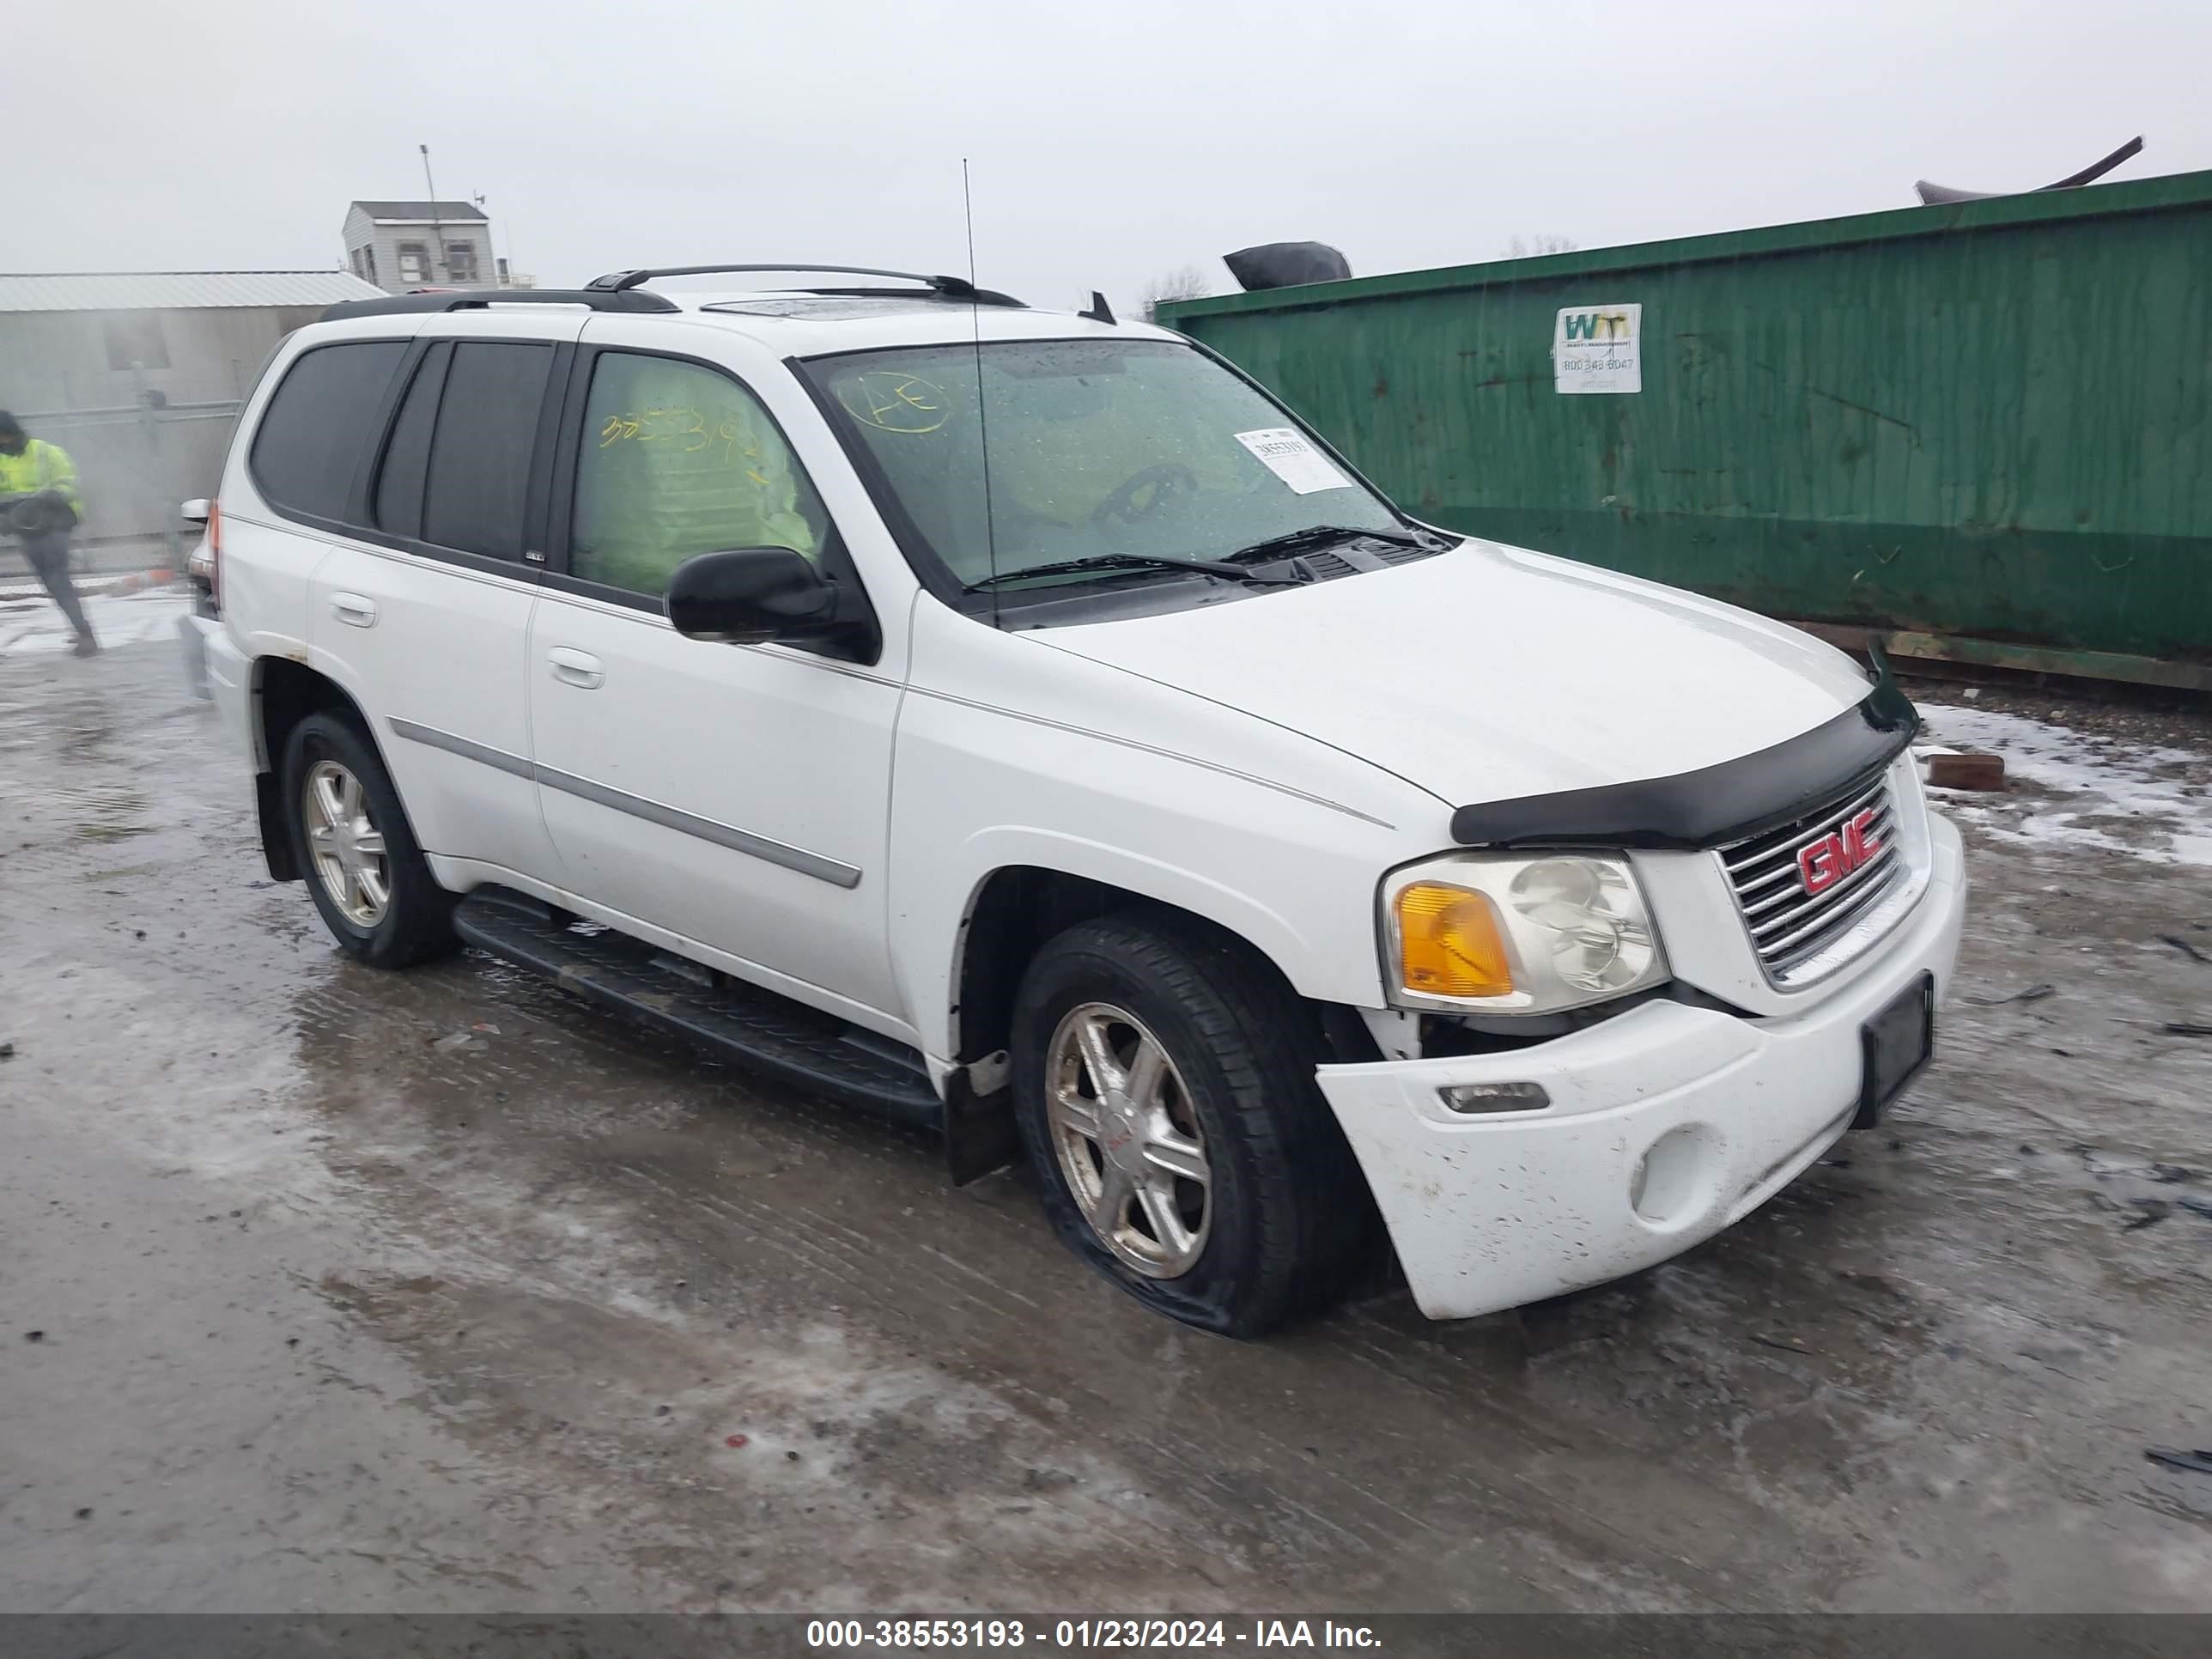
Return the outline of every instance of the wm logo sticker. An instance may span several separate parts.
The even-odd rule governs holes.
[[[1628,317],[1625,313],[1592,312],[1566,314],[1564,319],[1565,339],[1571,343],[1579,341],[1598,342],[1629,338],[1631,331]]]

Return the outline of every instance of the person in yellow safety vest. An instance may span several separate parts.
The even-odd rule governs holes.
[[[58,446],[29,438],[15,416],[0,410],[0,499],[28,497],[0,526],[18,536],[31,568],[76,633],[76,655],[90,657],[99,647],[73,585],[69,568],[69,532],[84,516],[74,464]]]

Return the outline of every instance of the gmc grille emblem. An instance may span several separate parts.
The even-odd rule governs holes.
[[[1872,808],[1856,814],[1833,832],[1807,843],[1797,853],[1796,860],[1803,889],[1808,895],[1818,895],[1848,878],[1882,850],[1884,843],[1869,834],[1876,813]]]

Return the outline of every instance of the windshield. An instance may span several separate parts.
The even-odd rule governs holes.
[[[845,356],[811,362],[808,371],[845,415],[927,548],[963,586],[997,576],[999,592],[1019,592],[1024,569],[1116,556],[1127,562],[1111,572],[1038,574],[1036,584],[1163,574],[1136,562],[1145,557],[1212,559],[1315,525],[1403,532],[1403,520],[1312,444],[1266,396],[1199,351],[1169,341],[989,342],[979,352],[968,343]]]

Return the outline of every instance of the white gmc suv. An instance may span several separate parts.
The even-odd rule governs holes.
[[[1652,1265],[1727,1226],[1886,1107],[1927,1059],[1965,896],[1958,834],[1927,809],[1908,745],[1917,716],[1890,678],[1790,628],[1681,592],[1413,522],[1255,383],[1181,336],[1090,313],[1045,314],[953,278],[830,270],[836,286],[672,293],[647,283],[722,268],[621,273],[568,294],[430,295],[343,304],[283,345],[247,404],[212,514],[219,614],[207,652],[212,689],[253,771],[270,872],[301,880],[346,951],[392,969],[473,943],[797,1085],[938,1126],[957,1181],[1026,1155],[1051,1223],[1078,1255],[1146,1304],[1202,1328],[1250,1335],[1337,1294],[1387,1236],[1421,1310],[1440,1319],[1506,1308]]]

